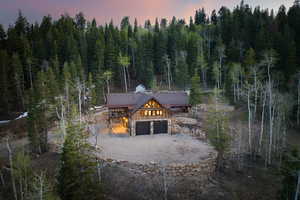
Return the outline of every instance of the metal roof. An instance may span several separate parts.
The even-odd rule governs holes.
[[[173,92],[169,92],[147,93],[113,93],[107,94],[107,107],[112,108],[123,107],[127,107],[134,112],[150,100],[154,99],[164,107],[169,108],[173,106],[189,106],[188,100],[188,96],[186,92],[179,92],[175,91]]]

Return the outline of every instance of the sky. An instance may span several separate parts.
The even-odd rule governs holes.
[[[21,10],[24,16],[32,23],[36,21],[40,22],[43,16],[50,14],[55,20],[62,14],[67,13],[72,16],[79,12],[83,12],[86,18],[89,19],[95,18],[98,24],[104,24],[112,19],[115,24],[119,24],[120,20],[125,16],[129,16],[132,21],[136,17],[140,25],[143,24],[146,19],[150,19],[153,22],[157,16],[158,19],[164,18],[171,19],[172,17],[189,19],[189,17],[194,15],[196,9],[204,7],[208,14],[214,9],[218,10],[221,6],[225,6],[231,9],[240,3],[240,0],[0,0],[0,24],[4,24],[5,27],[14,23],[17,16],[18,10]],[[267,8],[277,10],[281,4],[289,7],[293,4],[294,0],[245,0],[245,3],[248,3],[253,8],[259,5],[262,8]]]

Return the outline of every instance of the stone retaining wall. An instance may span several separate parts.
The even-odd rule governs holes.
[[[201,177],[201,181],[207,181],[213,174],[215,170],[217,153],[214,152],[209,154],[207,158],[197,162],[189,164],[175,164],[161,165],[163,164],[153,162],[146,164],[131,163],[127,161],[123,161],[108,159],[102,159],[103,165],[112,167],[115,166],[124,167],[128,169],[132,172],[138,174],[149,175],[151,176],[160,175],[163,173],[169,177],[187,177],[194,176]]]

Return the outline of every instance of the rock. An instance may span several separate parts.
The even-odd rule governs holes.
[[[175,119],[177,123],[187,125],[197,125],[197,123],[198,123],[196,119],[192,118],[184,117],[176,117]]]

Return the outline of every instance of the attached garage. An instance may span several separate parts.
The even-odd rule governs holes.
[[[153,124],[153,133],[156,134],[164,134],[168,133],[168,122],[167,120],[163,120],[161,121],[154,121]]]
[[[136,135],[150,135],[151,131],[150,130],[150,121],[143,121],[141,122],[136,122]]]

